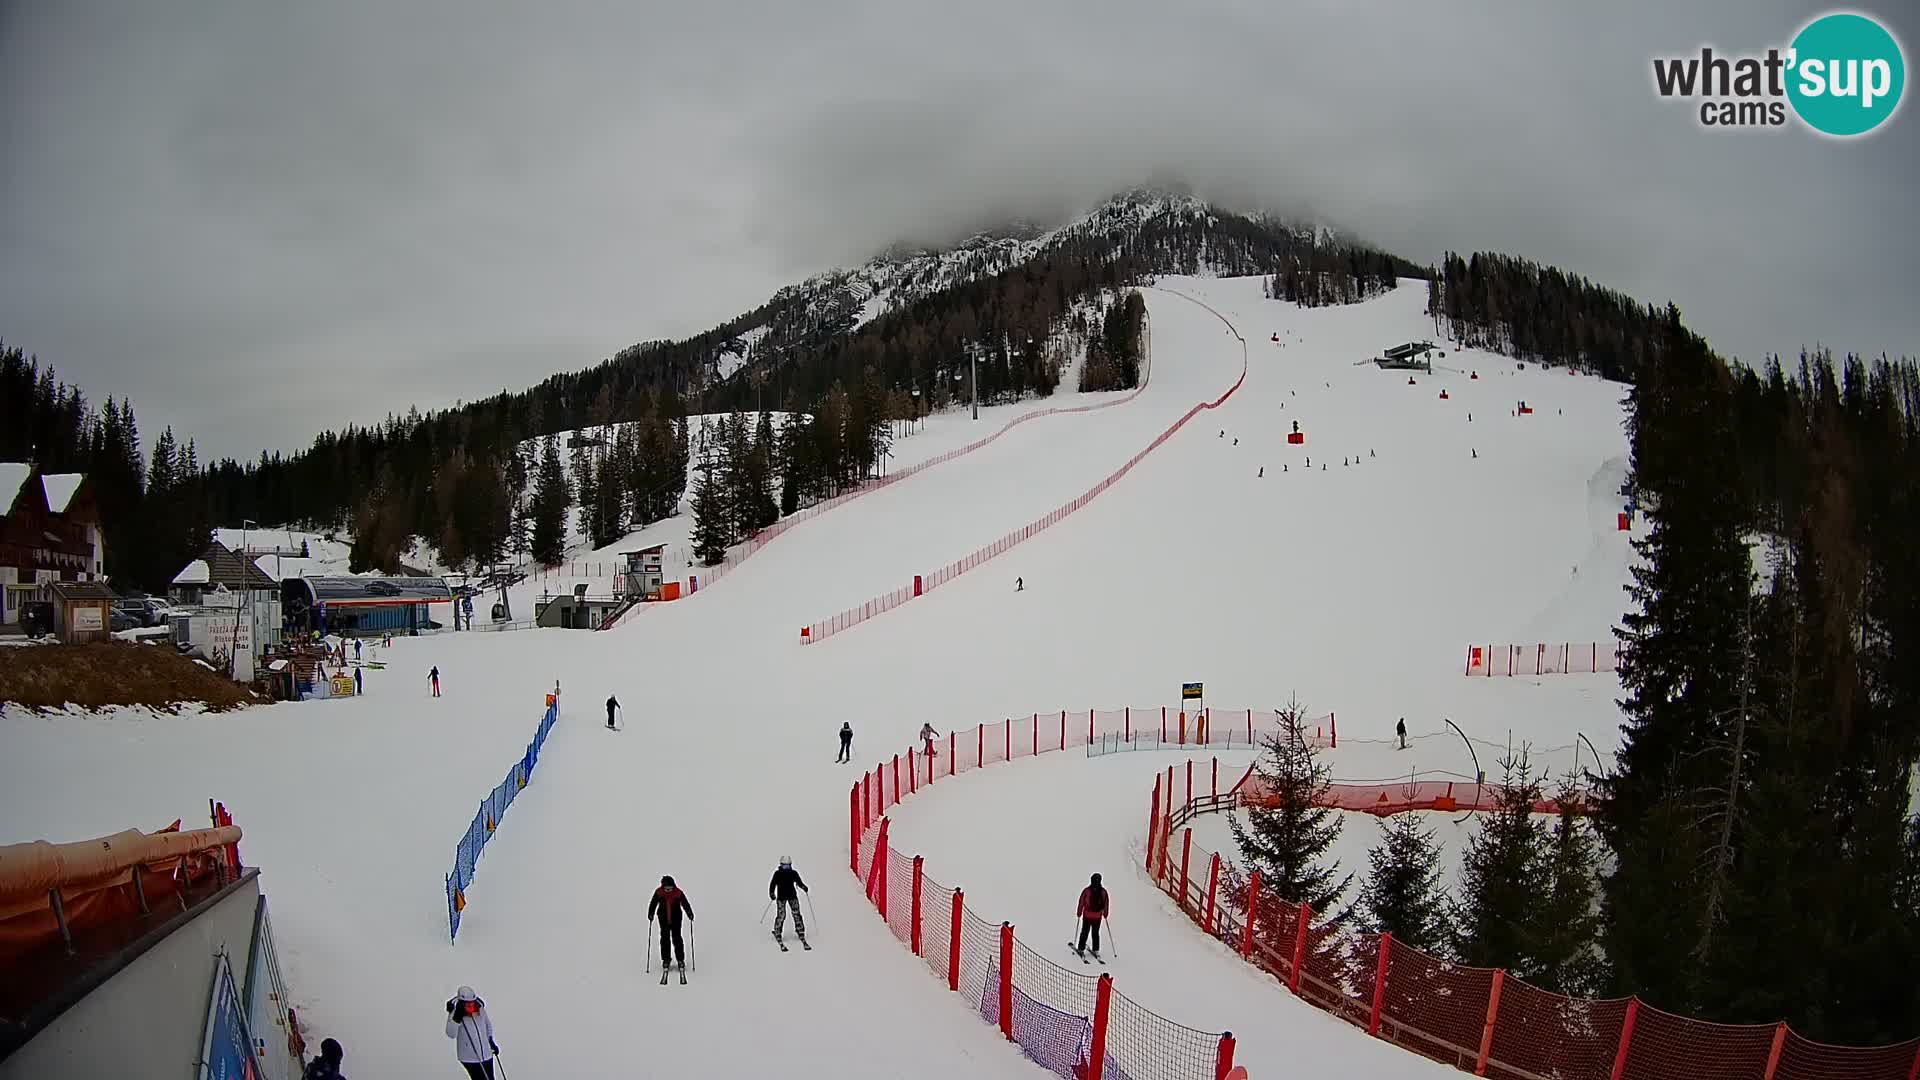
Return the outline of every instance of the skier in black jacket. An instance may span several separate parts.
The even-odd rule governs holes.
[[[840,748],[836,763],[846,763],[850,761],[850,755],[853,738],[853,730],[849,722],[844,722],[839,732]]]
[[[783,856],[769,883],[769,898],[777,905],[773,928],[773,936],[777,942],[782,940],[782,933],[787,909],[791,907],[796,933],[801,943],[806,944],[804,921],[798,899],[798,891],[811,891],[792,866],[791,857]]]
[[[693,912],[684,892],[677,888],[671,876],[663,876],[660,887],[654,892],[646,914],[651,923],[658,917],[661,939],[661,951],[663,962],[663,974],[672,967],[673,958],[677,955],[680,971],[685,972],[685,949],[681,931],[682,914],[689,920],[693,918]]]

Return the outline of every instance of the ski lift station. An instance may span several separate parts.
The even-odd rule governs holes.
[[[1431,372],[1432,368],[1431,357],[1436,350],[1432,342],[1418,341],[1405,343],[1386,349],[1376,363],[1384,369],[1419,370]]]
[[[433,618],[433,605],[453,603],[452,591],[441,577],[322,577],[289,578],[281,583],[283,605],[289,622],[302,628],[328,633],[368,634],[389,633],[414,634],[441,626]]]

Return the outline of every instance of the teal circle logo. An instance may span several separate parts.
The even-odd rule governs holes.
[[[1791,43],[1787,95],[1796,113],[1808,126],[1828,136],[1849,137],[1865,134],[1879,127],[1896,113],[1904,91],[1904,58],[1898,42],[1888,30],[1872,18],[1852,13],[1835,13],[1819,17],[1802,28]]]

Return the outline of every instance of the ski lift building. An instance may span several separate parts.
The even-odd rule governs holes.
[[[415,634],[442,627],[434,618],[433,605],[453,603],[452,592],[444,579],[437,577],[375,577],[319,576],[288,579],[280,583],[287,619],[299,628],[326,633],[368,634],[391,633]]]

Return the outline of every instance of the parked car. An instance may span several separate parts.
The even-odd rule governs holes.
[[[119,632],[136,628],[144,625],[136,616],[125,609],[117,603],[110,612],[110,628],[112,632]]]
[[[146,598],[124,597],[114,602],[112,610],[115,630],[153,625],[154,615]]]

